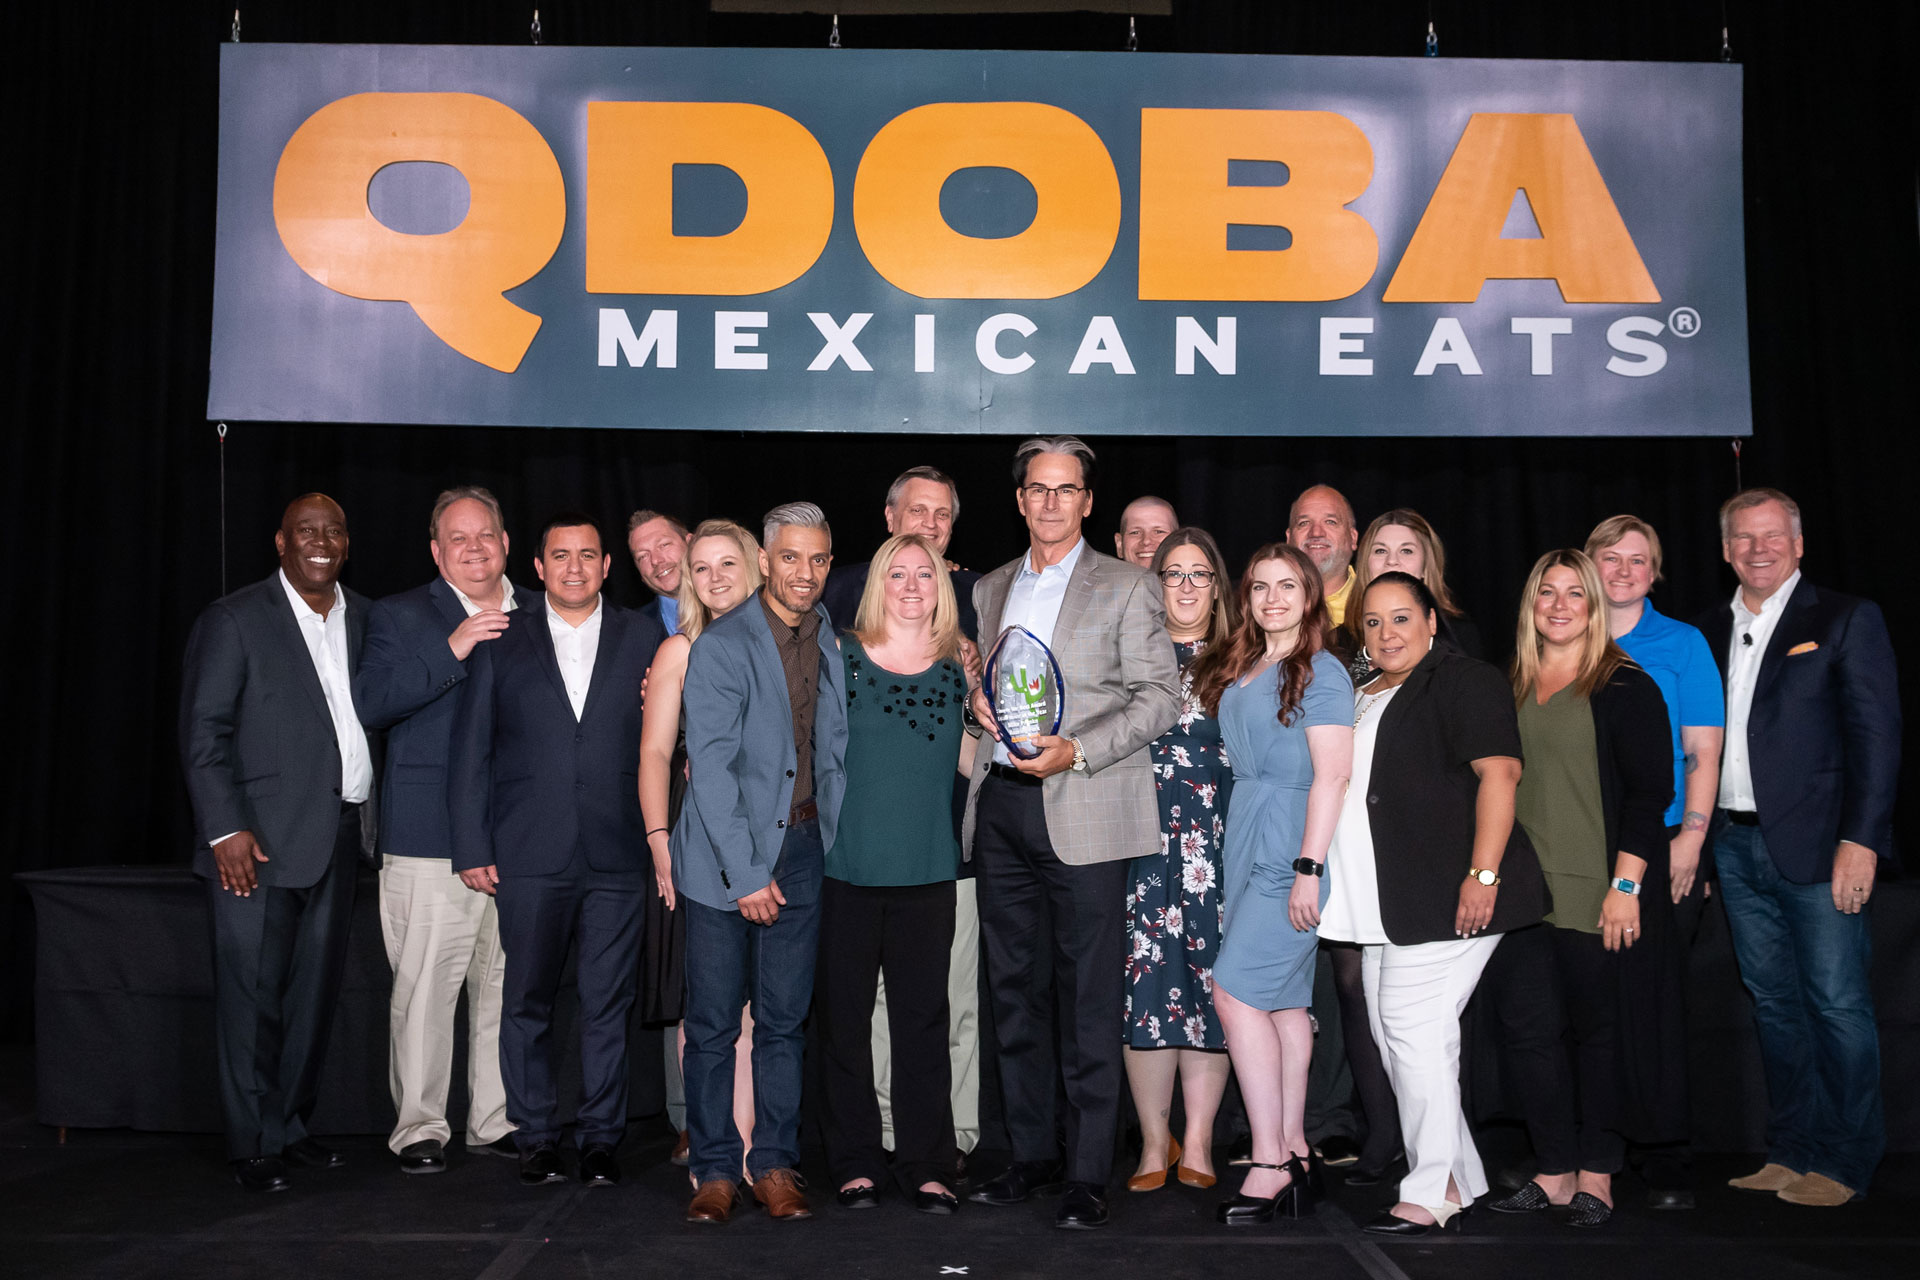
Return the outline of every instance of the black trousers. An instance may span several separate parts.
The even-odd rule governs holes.
[[[344,969],[360,851],[360,805],[342,806],[330,867],[313,886],[298,889],[259,884],[247,898],[222,890],[217,877],[208,879],[215,966],[216,1049],[230,1160],[278,1156],[288,1146],[309,1136],[307,1126],[317,1099],[317,1084]]]
[[[1365,1122],[1365,1138],[1358,1166],[1368,1170],[1385,1169],[1402,1147],[1398,1107],[1379,1047],[1373,1039],[1362,980],[1362,948],[1357,944],[1323,941],[1319,948],[1331,964],[1340,1021],[1341,1042]]]
[[[1004,1114],[1016,1161],[1052,1161],[1063,1154],[1056,1114],[1056,1089],[1064,1092],[1064,1155],[1067,1179],[1105,1186],[1111,1174],[1123,1082],[1122,1041],[1124,995],[1126,859],[1083,866],[1066,865],[1054,852],[1046,829],[1043,790],[988,775],[976,801],[974,849],[985,966],[997,1032]]]
[[[887,1167],[874,1082],[871,1037],[878,976],[884,972],[887,987],[895,1145],[893,1172],[903,1190],[911,1192],[930,1180],[952,1187],[955,1175],[948,1036],[947,982],[955,924],[955,887],[953,881],[911,886],[861,886],[828,877],[823,880],[819,954],[816,961],[814,1017],[818,1021],[822,1048],[823,1130],[830,1178],[835,1189],[863,1176],[879,1186]]]
[[[1511,1099],[1526,1124],[1541,1174],[1553,1175],[1573,1172],[1618,1173],[1624,1164],[1625,1143],[1620,1131],[1622,1100],[1616,1037],[1618,1013],[1617,957],[1605,951],[1601,936],[1543,924],[1508,932],[1488,965]]]

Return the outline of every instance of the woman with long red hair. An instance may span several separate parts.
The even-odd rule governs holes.
[[[1194,694],[1218,720],[1234,773],[1234,804],[1226,825],[1223,941],[1213,973],[1214,999],[1252,1128],[1253,1163],[1239,1194],[1219,1205],[1218,1220],[1227,1226],[1270,1222],[1280,1208],[1297,1218],[1309,1195],[1304,1103],[1313,1040],[1309,1015],[1319,915],[1328,890],[1323,868],[1352,764],[1353,690],[1343,664],[1325,649],[1329,626],[1319,571],[1299,549],[1272,543],[1255,552],[1238,587],[1240,625],[1194,662]]]

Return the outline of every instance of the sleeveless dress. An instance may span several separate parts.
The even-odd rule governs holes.
[[[1222,745],[1220,726],[1193,696],[1190,664],[1203,647],[1202,643],[1174,643],[1182,671],[1180,717],[1173,727],[1150,745],[1162,831],[1160,852],[1135,858],[1129,866],[1128,918],[1129,946],[1126,974],[1125,1043],[1135,1050],[1170,1047],[1220,1050],[1226,1047],[1212,1002],[1213,967],[1218,956],[1223,912],[1221,843],[1233,778],[1231,765]]]
[[[1278,721],[1278,666],[1265,670],[1249,684],[1231,683],[1220,698],[1219,717],[1224,747],[1234,766],[1233,806],[1225,837],[1226,910],[1221,953],[1215,967],[1214,984],[1249,1006],[1266,1011],[1308,1007],[1311,999],[1317,940],[1316,930],[1295,931],[1287,912],[1295,875],[1290,864],[1300,855],[1312,771],[1306,729],[1324,725],[1353,726],[1353,689],[1343,663],[1323,650],[1312,658],[1312,675],[1290,726]],[[1320,905],[1324,908],[1329,890],[1327,877],[1321,876]]]

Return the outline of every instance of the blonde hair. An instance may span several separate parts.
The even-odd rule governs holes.
[[[886,578],[899,554],[910,547],[917,547],[926,554],[933,568],[935,583],[935,604],[932,620],[932,636],[936,660],[957,659],[961,651],[957,600],[945,561],[929,541],[917,534],[893,535],[879,547],[870,563],[868,575],[857,610],[853,635],[865,649],[886,641],[885,590]]]
[[[1459,617],[1464,613],[1453,599],[1445,581],[1445,553],[1441,539],[1430,523],[1418,513],[1410,509],[1395,508],[1377,517],[1367,527],[1358,544],[1355,592],[1349,599],[1358,601],[1373,578],[1369,571],[1371,546],[1389,526],[1399,526],[1409,530],[1422,547],[1423,563],[1420,578],[1431,594],[1441,615]]]
[[[1648,541],[1653,582],[1663,581],[1663,549],[1658,535],[1649,522],[1630,514],[1620,514],[1605,519],[1594,527],[1585,544],[1585,553],[1596,560],[1601,552],[1617,544],[1630,533],[1639,533]]]
[[[707,537],[723,537],[732,539],[740,551],[746,596],[758,589],[764,581],[759,566],[760,546],[750,531],[734,521],[723,519],[708,519],[699,523],[687,538],[680,557],[680,585],[677,592],[679,632],[691,642],[712,622],[714,615],[700,598],[695,588],[691,564],[691,551],[696,542]]]
[[[1609,637],[1606,601],[1595,562],[1582,551],[1568,548],[1547,552],[1537,560],[1526,582],[1516,627],[1516,650],[1509,676],[1517,705],[1530,695],[1537,684],[1544,642],[1534,623],[1534,606],[1547,572],[1556,566],[1572,569],[1588,602],[1588,614],[1574,686],[1577,697],[1587,698],[1621,666],[1631,664],[1627,654]]]

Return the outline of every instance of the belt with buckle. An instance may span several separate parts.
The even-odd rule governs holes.
[[[1746,827],[1759,827],[1760,821],[1757,812],[1744,810],[1722,809],[1722,812],[1728,821],[1734,825]]]
[[[788,825],[792,826],[805,821],[816,819],[818,815],[818,809],[816,800],[811,798],[806,801],[794,806],[790,810]]]
[[[987,775],[1022,786],[1037,787],[1042,785],[1043,780],[1011,766],[994,761],[989,763],[987,769]]]

